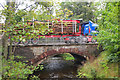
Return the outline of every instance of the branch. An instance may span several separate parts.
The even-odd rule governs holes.
[[[0,3],[0,4],[5,10],[5,7]]]
[[[19,2],[18,6],[17,3],[15,9],[19,8],[17,7],[22,3]]]
[[[32,4],[28,6],[24,9],[22,10],[25,10],[33,5],[34,4]],[[37,2],[33,3],[35,4],[39,3]]]
[[[29,11],[29,12],[35,8],[36,7],[32,7]]]

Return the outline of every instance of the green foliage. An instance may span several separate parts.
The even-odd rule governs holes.
[[[3,31],[6,32],[6,36],[10,37],[12,41],[18,40],[18,39],[22,41],[22,40],[27,39],[33,38],[40,34],[44,34],[42,35],[46,34],[52,30],[49,30],[47,24],[45,25],[35,25],[35,27],[31,26],[27,24],[24,24],[23,26],[23,22],[18,22],[18,23],[10,25],[9,24],[9,28],[8,25],[4,27],[8,27]]]
[[[65,9],[66,8],[73,12],[73,15],[71,15],[67,18],[72,19],[81,19],[81,18],[85,21],[93,20],[94,17],[93,12],[95,9],[95,7],[91,5],[94,3],[82,2],[62,2],[61,5],[62,9]]]
[[[48,23],[46,22],[44,26],[42,23],[37,23],[32,21],[32,20],[34,16],[35,21],[36,20],[42,21],[47,20],[51,21],[59,18],[62,19],[64,19],[65,18],[63,12],[66,14],[66,19],[70,14],[71,16],[72,12],[66,8],[67,9],[61,10],[57,10],[56,12],[56,16],[53,16],[51,12],[52,12],[53,7],[51,6],[53,6],[53,2],[38,2],[36,5],[36,7],[33,7],[29,10],[25,10],[21,9],[17,10],[15,7],[16,3],[9,2],[9,5],[5,6],[5,8],[1,11],[2,13],[0,14],[4,16],[5,18],[6,16],[6,22],[4,26],[4,31],[6,34],[6,36],[11,38],[11,40],[17,42],[18,40],[23,41],[25,41],[32,38],[35,38],[40,34],[44,35],[50,32],[53,32],[51,31],[53,30],[48,28]],[[31,20],[31,23],[35,23],[33,24],[35,25],[31,26],[26,23],[29,20]],[[21,20],[24,18],[24,21]],[[40,5],[41,7],[39,10]]]
[[[84,73],[81,72],[81,69],[78,73],[77,77],[82,78],[87,77],[88,78],[92,78],[92,76],[88,74]]]
[[[105,9],[103,9],[99,11],[95,12],[99,14],[97,16],[101,18],[98,20],[99,28],[98,27],[99,33],[99,35],[98,33],[97,39],[99,43],[100,44],[101,44],[104,50],[106,50],[110,51],[110,53],[107,57],[110,61],[111,62],[115,62],[119,61],[118,55],[120,55],[119,46],[120,48],[120,39],[118,37],[119,31],[118,33],[119,29],[118,26],[119,28],[118,15],[118,10],[119,12],[118,8],[118,4],[120,3],[116,2],[111,2],[107,3],[103,3],[106,5]],[[98,13],[101,12],[100,14]]]
[[[56,10],[56,17],[59,19],[69,19],[69,16],[74,14],[73,13],[71,10],[70,10],[66,8],[64,9]]]
[[[18,42],[19,40],[25,42],[25,41],[30,39],[33,38],[38,38],[38,35],[42,34],[43,35],[47,34],[48,32],[52,32],[52,29],[49,29],[48,26],[48,22],[44,23],[46,24],[44,25],[41,23],[35,23],[35,21],[33,21],[32,22],[33,16],[35,20],[37,20],[41,21],[41,22],[45,20],[50,20],[50,22],[53,18],[53,21],[55,17],[53,17],[51,11],[53,8],[52,9],[53,2],[34,2],[39,4],[36,4],[36,7],[33,7],[29,10],[25,10],[28,8],[24,9],[16,9],[16,3],[14,2],[8,2],[9,5],[6,5],[4,9],[3,10],[2,9],[0,14],[6,18],[5,25],[3,27],[3,31],[4,31],[6,36],[7,36],[6,40],[10,37],[9,43],[10,41],[10,44],[11,42],[10,47],[12,47],[12,42]],[[27,23],[28,20],[30,20],[32,21],[30,22],[35,24],[31,26],[28,24]],[[9,50],[11,54],[12,52],[12,50]],[[61,16],[59,15],[63,13],[61,13],[56,17]],[[22,21],[22,18],[24,18],[24,21]],[[39,10],[38,7],[41,7]],[[1,17],[0,17],[1,19],[3,18]],[[7,46],[9,44],[5,45]],[[7,49],[7,47],[4,48]],[[3,53],[6,54],[8,53]],[[41,38],[43,38],[42,36]],[[4,42],[6,43],[8,42]],[[66,11],[67,13],[67,10]],[[68,14],[69,16],[69,13]]]
[[[105,51],[101,53],[98,58],[97,58],[92,62],[88,62],[83,65],[83,67],[78,70],[78,75],[76,75],[80,78],[85,78],[83,77],[90,78],[102,78],[100,79],[105,78],[118,78],[119,74],[118,75],[118,70],[119,66],[118,68],[118,63],[111,63],[113,64],[108,63],[108,59],[106,59],[106,55],[107,57],[109,55],[109,51]]]
[[[82,70],[78,71],[78,73],[77,77],[82,78],[86,78],[84,77],[89,78],[98,78],[97,75],[97,73],[95,69],[93,68],[88,69],[91,71],[88,73],[83,72]]]
[[[17,59],[21,58],[20,59],[24,57],[16,56],[10,56],[11,59],[5,60],[3,57],[2,62],[3,63],[5,64],[2,65],[2,69],[1,67],[0,71],[2,71],[2,78],[5,79],[3,78],[12,79],[17,79],[21,78],[22,79],[27,79],[28,75],[33,73],[33,71],[39,68],[39,70],[42,70],[43,68],[43,66],[38,66],[36,67],[35,65],[35,67],[31,65],[30,66],[20,61],[15,61],[14,58],[19,58]],[[32,78],[37,78],[37,76],[33,76]],[[5,71],[6,70],[8,71]]]
[[[29,6],[25,8],[26,9],[18,9],[17,10],[16,5],[18,6],[21,4],[17,4],[14,2],[7,2],[8,5],[4,6],[4,9],[0,11],[2,12],[0,14],[6,18],[5,23],[5,25],[3,27],[3,31],[5,32],[5,36],[7,36],[6,41],[10,36],[10,49],[9,47],[10,55],[11,55],[13,53],[12,50],[12,42],[18,42],[19,40],[24,42],[32,38],[39,38],[37,37],[39,34],[43,34],[44,35],[48,33],[49,32],[53,32],[51,31],[53,30],[48,28],[48,24],[47,21],[45,25],[44,25],[40,23],[35,24],[35,22],[36,21],[32,21],[33,17],[34,17],[35,20],[44,21],[45,20],[51,20],[49,21],[56,19],[55,16],[53,18],[51,11],[52,13],[52,10],[53,2],[35,2],[36,7],[33,6],[35,5],[30,5],[33,7],[30,7]],[[27,66],[26,64],[19,61],[19,62],[14,61],[11,57],[11,56],[9,56],[9,57],[11,59],[5,60],[3,57],[3,62],[4,64],[2,68],[2,69],[6,71],[3,72],[3,78],[21,78],[25,78],[30,74],[34,71],[33,70],[38,69],[39,66],[32,69],[34,67],[32,66]],[[6,46],[4,47],[3,51],[5,57],[7,58],[8,56],[6,56],[7,54],[7,50],[5,51],[4,49],[6,49],[8,48],[8,43],[6,42],[3,43],[7,43],[7,46],[6,44],[2,46]],[[28,20],[31,20],[31,23],[34,23],[34,25],[31,26],[28,24],[27,23]],[[67,10],[66,9],[66,14],[69,15],[69,12],[72,13],[69,10]],[[61,15],[62,13],[58,14],[60,15],[56,15],[57,17]],[[42,67],[40,67],[40,70],[44,68]],[[29,10],[28,8],[28,7],[31,8]],[[1,17],[0,17],[1,20],[3,18]],[[24,21],[21,20],[24,18]],[[69,11],[68,14],[67,12],[68,11]],[[43,38],[42,36],[41,38]],[[41,9],[38,9],[39,8]]]
[[[74,60],[74,57],[66,57],[65,60]]]
[[[66,53],[59,55],[64,58],[62,59],[69,60],[75,60],[75,58],[69,53]]]

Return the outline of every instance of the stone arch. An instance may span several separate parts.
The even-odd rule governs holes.
[[[79,48],[61,48],[57,50],[55,50],[55,49],[44,52],[41,54],[30,60],[30,64],[32,64],[36,66],[42,62],[43,61],[47,59],[48,57],[60,54],[67,53],[72,53],[82,56],[86,58],[86,60],[92,60],[95,58],[86,51],[79,51]]]

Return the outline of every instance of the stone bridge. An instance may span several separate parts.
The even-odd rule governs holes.
[[[61,45],[37,45],[21,46],[17,46],[15,51],[15,55],[18,55],[26,57],[25,60],[29,60],[30,63],[34,65],[38,65],[39,64],[46,59],[53,56],[60,54],[67,53],[76,54],[85,58],[87,59],[85,60],[88,60],[93,61],[96,56],[100,53],[100,49],[98,50],[97,48],[98,44],[72,44],[66,45],[68,44],[63,44]]]

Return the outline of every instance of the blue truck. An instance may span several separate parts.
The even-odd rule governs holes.
[[[78,36],[74,36],[65,38],[65,43],[89,43],[89,42],[93,43],[98,42],[92,38],[98,35],[98,33],[97,29],[99,25],[94,23],[91,21],[88,22],[86,22],[80,23],[81,27],[80,31],[81,29],[81,34]]]

